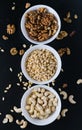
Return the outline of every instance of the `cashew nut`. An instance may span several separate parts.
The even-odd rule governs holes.
[[[62,92],[61,90],[60,95],[63,95],[63,98],[64,100],[67,99],[67,95],[68,97],[67,92],[63,91]]]
[[[20,128],[26,128],[27,124],[28,124],[27,121],[21,120],[20,122],[17,118],[16,122],[19,126],[20,124]]]
[[[4,118],[2,122],[4,124],[8,122],[8,119],[6,118]]]
[[[76,104],[76,100],[75,102],[73,98],[74,98],[73,94],[72,96],[71,94],[68,99],[71,104]]]
[[[82,84],[82,79],[78,79],[77,82],[78,86],[80,84]]]
[[[5,118],[3,120],[4,125],[5,123],[10,122],[10,123],[13,122],[13,116],[10,114],[6,114]]]
[[[68,109],[63,109],[61,112],[62,117],[65,117],[66,115],[66,111],[67,113]]]
[[[21,111],[22,113],[21,108],[18,108],[15,106],[14,105],[13,110],[17,113],[21,113]]]
[[[60,120],[61,116],[60,113],[57,118],[57,120]]]
[[[10,121],[8,122],[13,122],[13,116],[10,114],[6,114],[6,118]]]
[[[43,104],[43,101],[39,98],[38,97],[37,101],[39,104]]]
[[[30,114],[32,114],[34,110],[34,105],[32,103],[29,111]]]
[[[37,116],[37,112],[38,111],[34,110],[34,114],[31,115],[32,118],[36,118]]]

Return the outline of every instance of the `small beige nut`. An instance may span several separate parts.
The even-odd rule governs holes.
[[[4,124],[8,122],[8,119],[6,118],[4,118],[2,122]]]
[[[65,110],[64,108],[61,112],[62,117],[65,117],[66,116],[66,112],[69,110],[65,108]]]
[[[16,113],[21,113],[22,112],[21,108],[17,108],[15,105],[13,108]]]
[[[62,92],[61,90],[60,95],[63,95],[63,98],[64,100],[67,99],[67,95],[68,97],[67,92],[63,91]]]
[[[82,79],[78,79],[77,82],[78,86],[80,84],[82,84]]]
[[[27,127],[28,122],[23,120],[22,121],[22,125],[20,125],[20,129],[21,128],[23,129]]]
[[[6,114],[6,117],[10,123],[13,122],[13,116],[10,114]]]
[[[75,97],[72,95],[71,94],[68,98],[69,102],[72,104],[76,104],[76,100],[75,102],[73,98]]]

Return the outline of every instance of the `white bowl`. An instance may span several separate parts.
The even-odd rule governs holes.
[[[34,6],[33,6],[26,10],[22,17],[21,22],[21,30],[25,38],[32,43],[37,44],[46,44],[52,42],[58,35],[60,31],[61,25],[61,23],[60,18],[57,12],[52,8],[46,5],[36,5]],[[41,8],[42,7],[47,8],[50,13],[54,14],[54,15],[56,18],[58,22],[58,29],[56,33],[54,34],[56,35],[54,35],[50,38],[47,40],[41,42],[33,40],[29,37],[27,31],[25,27],[25,22],[26,20],[25,16],[29,11],[36,10],[39,8]]]
[[[27,119],[25,120],[27,120],[31,123],[36,125],[41,126],[47,125],[53,122],[54,121],[55,121],[59,114],[61,110],[61,101],[59,96],[57,92],[52,88],[45,85],[36,85],[32,87],[27,90],[24,94],[21,100],[21,108],[23,116]],[[56,96],[58,100],[58,104],[56,108],[56,111],[49,116],[48,118],[40,120],[41,119],[35,119],[31,118],[29,114],[25,108],[26,103],[26,99],[29,95],[31,92],[33,88],[39,88],[37,87],[44,88],[49,91],[53,93],[55,96],[56,94]]]
[[[47,45],[36,45],[32,47],[27,50],[24,54],[21,61],[21,68],[23,73],[26,78],[27,79],[33,83],[38,84],[47,84],[51,82],[55,79],[56,79],[60,72],[61,68],[61,59],[59,55],[55,49]],[[38,81],[37,81],[31,78],[28,74],[26,70],[25,64],[26,62],[27,56],[33,51],[37,49],[47,49],[48,50],[56,57],[57,61],[57,68],[56,72],[52,78],[46,81],[40,81],[42,82]]]

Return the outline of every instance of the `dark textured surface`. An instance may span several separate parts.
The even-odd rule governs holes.
[[[62,0],[45,0],[47,1],[41,0],[30,0],[28,1],[32,4],[31,5],[41,4],[45,4],[50,6],[54,8],[59,14],[61,19],[62,25],[62,26],[61,30],[65,30],[69,33],[73,31],[75,29],[76,33],[73,37],[69,37],[69,36],[62,40],[58,41],[59,40],[55,40],[51,43],[47,45],[49,45],[53,47],[57,50],[64,47],[69,47],[71,50],[71,54],[70,56],[64,55],[62,58],[62,67],[64,70],[63,74],[62,72],[61,72],[56,81],[56,86],[53,87],[58,91],[58,87],[61,87],[63,83],[67,83],[69,87],[65,89],[68,93],[68,95],[73,94],[77,103],[76,105],[72,105],[67,101],[69,100],[63,101],[61,96],[62,104],[62,109],[64,108],[68,108],[69,110],[66,117],[54,122],[51,124],[47,126],[39,127],[28,123],[28,127],[25,129],[35,129],[37,130],[49,128],[50,129],[61,130],[59,129],[66,130],[82,130],[82,118],[81,120],[82,112],[82,85],[77,85],[76,83],[77,79],[82,78],[82,27],[82,1],[80,0],[72,0],[68,1]],[[13,105],[15,105],[19,107],[20,105],[21,98],[24,92],[22,88],[22,86],[18,87],[16,85],[17,81],[18,83],[17,73],[21,71],[20,64],[21,60],[21,56],[17,55],[15,56],[11,56],[9,52],[9,51],[11,47],[15,47],[19,50],[22,49],[22,44],[25,43],[27,44],[27,48],[32,44],[28,42],[23,36],[20,29],[20,23],[21,17],[25,10],[25,6],[26,0],[0,0],[0,47],[2,47],[5,51],[4,53],[0,52],[0,111],[2,114],[0,117],[0,130],[7,130],[11,129],[14,130],[18,130],[20,129],[18,125],[16,125],[15,120],[24,118],[19,115],[21,114],[12,113],[14,117],[14,122],[10,124],[10,123],[6,124],[2,124],[2,121],[6,113],[11,113],[9,109],[12,109]],[[11,35],[7,41],[5,41],[1,38],[4,33],[6,36],[6,25],[10,23],[16,25],[16,30],[15,34]],[[63,19],[68,11],[72,12],[71,13],[71,16],[73,20],[72,24],[67,24],[67,23],[63,21]],[[13,86],[9,91],[8,93],[4,94],[4,92],[3,92],[5,88],[10,82]],[[16,2],[16,8],[13,12],[11,9],[12,5],[13,6],[12,2]],[[74,14],[78,14],[78,19],[76,20],[73,18]],[[12,73],[9,71],[9,67],[13,67],[13,71]],[[2,99],[3,95],[5,97],[5,101],[3,103]],[[23,76],[24,80],[26,79]]]

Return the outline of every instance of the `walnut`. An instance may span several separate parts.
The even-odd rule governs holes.
[[[7,27],[7,33],[10,35],[14,34],[16,29],[15,30],[15,25],[14,24],[10,25],[12,24],[8,24]]]
[[[18,50],[14,47],[10,49],[10,54],[14,56],[15,55],[18,53]]]
[[[23,50],[25,49],[21,49],[19,52],[19,55],[23,55],[25,51]]]

